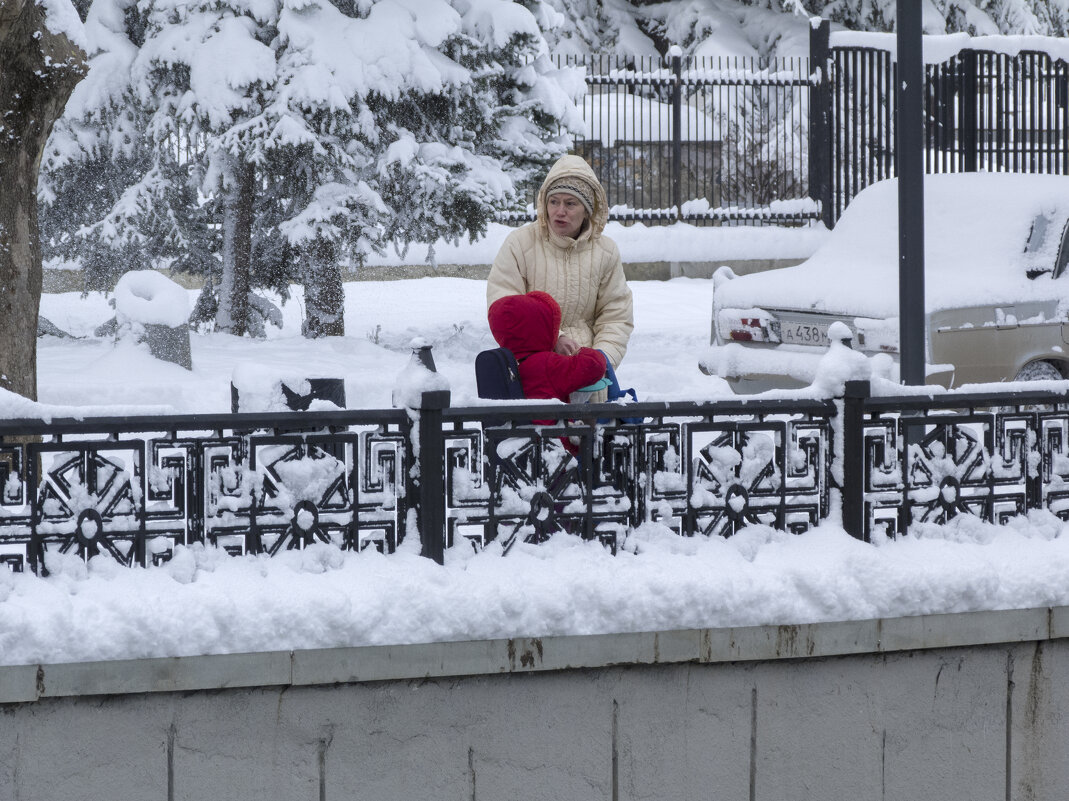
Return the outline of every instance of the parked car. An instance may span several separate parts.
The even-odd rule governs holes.
[[[953,387],[971,383],[1031,379],[1058,379],[1069,375],[1069,203],[1069,176],[987,173],[928,175],[925,182],[926,383]],[[828,328],[842,320],[853,333],[852,347],[868,354],[887,353],[894,361],[891,374],[896,378],[899,341],[898,281],[897,179],[871,184],[854,198],[824,245],[799,266],[738,277],[723,267],[715,277],[711,347],[699,364],[704,372],[726,378],[738,393],[808,385],[828,344]]]

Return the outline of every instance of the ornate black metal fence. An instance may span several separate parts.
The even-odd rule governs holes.
[[[0,477],[4,488],[0,512],[0,557],[11,569],[47,571],[49,559],[60,553],[107,554],[126,566],[166,562],[177,545],[204,541],[235,554],[274,553],[322,541],[356,550],[371,547],[390,553],[405,536],[419,536],[424,554],[441,561],[446,547],[466,540],[478,548],[496,539],[507,548],[517,539],[538,542],[559,531],[613,546],[628,530],[652,521],[684,534],[729,535],[741,526],[758,523],[800,532],[828,516],[832,402],[640,403],[627,411],[644,417],[643,424],[597,423],[598,415],[619,414],[619,406],[570,407],[568,423],[534,426],[529,421],[559,418],[560,404],[448,408],[448,393],[425,393],[421,410],[356,411],[0,422]]]
[[[864,382],[851,382],[843,399],[645,403],[629,405],[626,413],[643,422],[620,423],[618,405],[568,406],[540,403],[450,408],[448,392],[423,393],[422,409],[405,409],[0,422],[0,560],[11,569],[44,572],[59,554],[108,555],[125,566],[165,563],[179,544],[206,543],[237,555],[299,549],[317,542],[332,542],[345,549],[393,551],[405,537],[419,537],[423,554],[440,562],[451,545],[537,542],[559,533],[602,542],[612,550],[633,529],[655,523],[684,536],[730,536],[742,527],[759,524],[798,534],[830,517],[862,540],[906,535],[919,524],[941,525],[961,514],[996,523],[1037,508],[1069,519],[1069,395],[1046,392],[1003,392],[871,398]]]
[[[996,393],[869,397],[867,381],[847,384],[843,418],[843,523],[847,530],[869,541],[877,533],[892,537],[903,535],[918,524],[944,524],[958,515],[972,515],[990,523],[1001,523],[1032,510],[1045,510],[1069,520],[1069,397],[1065,393],[1004,391]]]

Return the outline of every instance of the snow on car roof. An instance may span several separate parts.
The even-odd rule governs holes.
[[[1053,267],[1069,211],[1069,177],[999,173],[969,173],[925,176],[925,290],[927,311],[969,306],[1054,299],[1049,273],[1029,280],[1028,270]],[[898,216],[897,178],[870,185],[854,198],[824,245],[799,266],[744,276],[717,286],[717,306],[783,308],[845,313],[867,317],[897,316],[899,263],[897,222]],[[1036,227],[1046,235],[1028,238],[1038,217],[1046,222]]]

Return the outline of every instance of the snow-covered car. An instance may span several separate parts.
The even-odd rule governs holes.
[[[1059,379],[1069,373],[1069,177],[994,173],[927,175],[925,182],[926,383],[949,387],[1002,380]],[[807,261],[793,267],[737,277],[724,267],[714,276],[712,346],[699,362],[704,372],[726,378],[738,393],[809,385],[828,344],[828,328],[839,320],[853,332],[852,347],[869,355],[884,353],[890,377],[898,378],[899,318],[898,196],[895,178],[870,185],[855,197],[826,241]]]

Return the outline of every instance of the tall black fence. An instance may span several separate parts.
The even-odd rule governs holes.
[[[598,55],[557,59],[558,66],[584,70],[588,91],[582,102],[586,131],[574,138],[573,151],[590,161],[608,193],[611,219],[621,221],[669,222],[683,220],[697,224],[768,223],[799,223],[816,217],[818,209],[809,196],[807,146],[809,78],[808,59],[802,58],[683,57],[677,54],[665,58]]]
[[[999,41],[976,36],[944,61],[925,65],[925,168],[928,173],[991,171],[1064,174],[1069,171],[1069,65],[1041,49],[1051,39],[1024,36],[1026,48],[1009,53],[995,49]],[[850,35],[845,44],[837,44],[826,22],[812,32],[811,55],[815,78],[810,134],[813,196],[821,201],[825,224],[833,225],[852,198],[869,183],[896,175],[895,137],[897,72],[891,35]]]
[[[442,563],[450,546],[482,548],[497,541],[506,555],[516,542],[537,543],[556,535],[597,541],[614,550],[640,525],[659,524],[681,536],[727,536],[754,524],[797,534],[829,519],[861,539],[905,536],[920,526],[945,524],[960,514],[998,523],[1037,508],[1069,520],[1069,395],[1053,393],[1001,391],[983,394],[872,398],[865,383],[850,382],[843,398],[644,403],[627,405],[626,414],[642,422],[620,422],[620,405],[518,404],[451,408],[448,391],[423,393],[421,408],[37,421],[0,420],[0,560],[12,570],[45,572],[58,554],[108,555],[123,566],[152,566],[169,561],[177,546],[204,542],[236,555],[301,549],[320,542],[351,550],[393,551],[406,537],[419,537],[423,554]],[[560,420],[552,425],[532,425],[531,420]]]
[[[827,20],[811,30],[810,58],[762,59],[669,56],[665,58],[596,55],[558,59],[558,66],[584,69],[588,91],[582,103],[586,130],[574,138],[573,151],[587,157],[606,188],[613,220],[707,224],[788,224],[820,219],[832,227],[850,201],[864,186],[895,175],[896,75],[893,34],[832,34]],[[1042,49],[1051,39],[1024,36],[1026,48],[1001,53],[1000,40],[976,36],[942,62],[926,64],[925,163],[927,172],[995,171],[1069,173],[1069,64]]]

